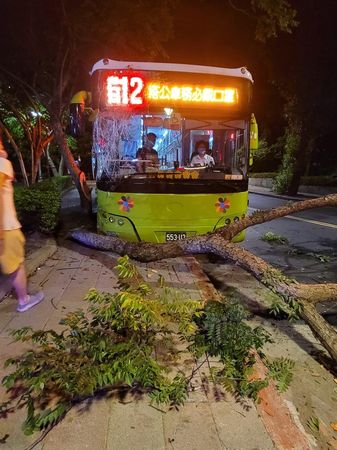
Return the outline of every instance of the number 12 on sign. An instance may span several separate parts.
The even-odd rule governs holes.
[[[144,83],[143,79],[137,76],[127,77],[129,76],[124,76],[120,77],[116,76],[109,76],[107,79],[107,91],[108,103],[111,105],[142,105],[144,101],[143,93]]]

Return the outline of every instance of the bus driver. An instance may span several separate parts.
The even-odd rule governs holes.
[[[137,160],[136,166],[137,172],[146,172],[146,168],[159,168],[159,164],[158,153],[154,148],[156,141],[157,137],[155,133],[149,132],[146,136],[144,144],[142,148],[138,149],[136,156]]]
[[[195,147],[195,151],[192,158],[191,162],[191,166],[211,166],[215,164],[213,157],[208,154],[207,153],[208,148],[208,144],[205,140],[201,140],[196,142]]]

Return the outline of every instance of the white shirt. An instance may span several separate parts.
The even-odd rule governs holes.
[[[204,157],[201,157],[199,154],[194,156],[193,157],[191,161],[191,166],[197,166],[195,165],[205,166],[214,165],[215,163],[213,157],[207,154],[204,155]]]
[[[2,196],[3,215],[1,223],[4,231],[12,230],[21,228],[21,225],[17,218],[16,211],[14,203],[14,192],[12,182],[14,178],[14,173],[12,165],[10,161],[0,156],[0,172],[6,175],[4,183],[1,187],[0,195]]]

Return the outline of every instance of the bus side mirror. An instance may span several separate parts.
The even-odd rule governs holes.
[[[251,116],[250,127],[250,145],[249,162],[249,166],[252,166],[253,162],[253,156],[255,151],[258,150],[258,127],[255,116],[252,112]]]

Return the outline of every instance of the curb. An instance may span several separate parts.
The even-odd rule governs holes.
[[[25,266],[27,278],[31,276],[40,266],[44,264],[46,260],[52,256],[57,250],[57,245],[55,239],[51,238],[47,238],[42,247],[34,251],[28,255],[25,260]],[[9,287],[0,293],[0,301],[8,295],[11,291],[13,287]]]
[[[261,401],[255,405],[265,429],[278,450],[311,450],[315,445],[314,439],[306,433],[302,425],[294,414],[292,405],[283,398],[278,392],[274,384],[271,381],[268,386],[260,391],[260,397]],[[193,257],[183,257],[190,268],[192,273],[199,278],[198,286],[205,301],[211,299],[219,299],[220,295],[205,273],[202,269],[198,261]],[[256,354],[256,361],[252,378],[260,379],[264,379],[267,370],[261,359]]]
[[[251,189],[250,190],[250,187],[248,192],[252,194],[261,195],[287,200],[300,201],[305,199],[309,199],[318,198],[322,196],[311,194],[303,193],[299,193],[299,195],[297,196],[291,196],[283,195],[271,192],[272,191],[263,191]]]

